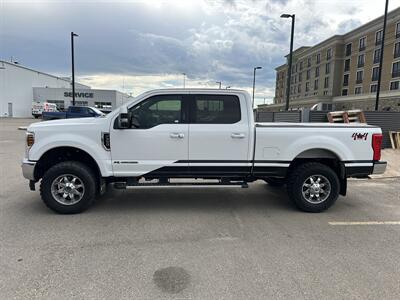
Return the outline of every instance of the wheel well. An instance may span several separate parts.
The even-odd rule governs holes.
[[[289,167],[288,174],[295,168],[300,165],[309,162],[318,162],[325,165],[329,167],[336,172],[341,184],[340,194],[345,195],[347,187],[347,183],[344,165],[340,163],[341,161],[340,157],[332,151],[325,149],[309,149],[299,154],[291,163]]]
[[[326,165],[330,167],[336,171],[340,175],[339,169],[340,163],[340,158],[333,152],[329,150],[325,149],[315,148],[317,149],[311,149],[304,151],[297,155],[290,165],[289,170],[297,166],[306,162],[310,162],[315,161]]]
[[[82,163],[88,166],[92,169],[96,176],[96,181],[99,182],[101,177],[101,173],[99,168],[95,160],[86,152],[80,149],[73,147],[58,147],[47,151],[40,158],[36,165],[35,170],[35,179],[38,180],[43,177],[43,176],[47,170],[56,164],[65,161],[77,161]]]

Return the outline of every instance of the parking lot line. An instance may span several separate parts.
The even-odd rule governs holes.
[[[351,221],[349,222],[329,222],[328,221],[329,225],[336,226],[345,226],[364,225],[400,225],[400,221]]]

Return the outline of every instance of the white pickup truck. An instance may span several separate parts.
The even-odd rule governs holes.
[[[31,190],[35,190],[35,183],[41,180],[40,189],[42,199],[47,206],[58,213],[78,213],[88,208],[111,182],[117,188],[153,187],[189,185],[193,186],[210,185],[237,185],[247,188],[250,181],[263,180],[274,186],[286,185],[289,197],[299,209],[309,212],[320,212],[330,207],[340,195],[346,195],[347,177],[364,177],[370,174],[383,173],[387,163],[380,161],[382,136],[381,128],[364,124],[294,123],[254,123],[250,94],[240,90],[193,89],[170,89],[146,92],[106,116],[98,118],[72,119],[41,122],[30,125],[27,130],[25,157],[22,164],[23,176],[29,180]]]

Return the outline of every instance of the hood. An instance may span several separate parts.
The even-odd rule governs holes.
[[[106,121],[107,123],[107,118],[95,117],[91,117],[89,118],[77,118],[65,119],[46,121],[39,122],[31,124],[27,129],[29,131],[33,131],[37,129],[53,129],[58,130],[62,127],[66,127],[66,128],[70,127],[83,126],[98,126],[103,125]]]

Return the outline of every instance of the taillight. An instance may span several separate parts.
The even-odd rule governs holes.
[[[379,161],[381,157],[381,149],[382,141],[383,137],[382,134],[373,134],[372,137],[373,158],[374,161]]]

